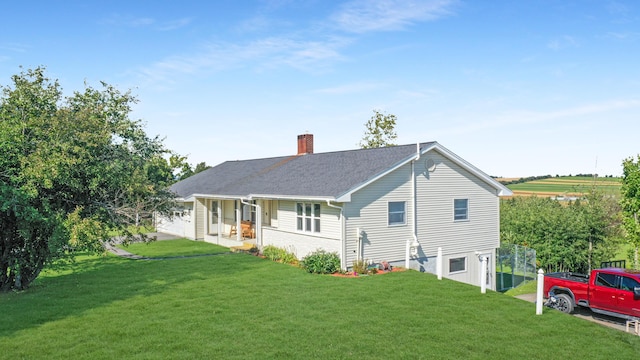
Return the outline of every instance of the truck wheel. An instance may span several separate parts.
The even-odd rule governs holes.
[[[566,294],[558,294],[557,296],[556,294],[557,302],[558,302],[556,308],[561,311],[565,313],[570,314],[574,309],[574,305],[572,300],[570,296]]]

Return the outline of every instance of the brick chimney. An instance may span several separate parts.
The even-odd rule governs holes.
[[[301,134],[303,135],[298,135],[298,153],[297,155],[309,154],[313,154],[313,135],[311,134]]]

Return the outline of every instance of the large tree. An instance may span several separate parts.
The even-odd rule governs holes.
[[[176,173],[174,175],[175,181],[183,180],[198,173],[206,170],[212,167],[206,164],[206,162],[202,162],[198,163],[195,167],[188,163],[187,157],[178,155],[171,155],[168,160],[171,168],[176,169]]]
[[[24,71],[12,77],[13,84],[2,88],[0,100],[0,291],[26,289],[46,265],[68,257],[79,251],[103,252],[103,245],[115,231],[124,235],[125,241],[131,241],[134,235],[129,225],[136,223],[141,214],[148,214],[154,211],[167,212],[172,205],[173,196],[167,190],[174,177],[172,168],[165,158],[169,152],[158,137],[147,137],[140,120],[130,120],[131,105],[137,101],[129,92],[123,93],[102,82],[100,90],[88,87],[65,98],[58,83],[47,78],[43,67]]]
[[[640,268],[639,252],[640,246],[640,156],[639,154],[635,159],[632,157],[623,160],[623,173],[621,191],[622,198],[620,203],[622,208],[623,222],[627,240],[631,247],[633,252],[632,257],[635,270]]]
[[[396,145],[395,142],[397,135],[395,130],[396,120],[396,116],[392,114],[386,114],[377,110],[373,110],[374,114],[365,124],[365,133],[359,145],[362,149],[384,147]]]

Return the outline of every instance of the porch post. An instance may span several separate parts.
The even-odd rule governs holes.
[[[239,242],[243,241],[242,240],[242,228],[241,224],[242,218],[242,203],[240,202],[239,206],[236,207],[236,230],[237,228],[236,235],[236,240]],[[236,202],[238,201],[237,199]]]
[[[261,202],[256,204],[256,220],[255,227],[256,245],[260,247],[261,249],[262,245],[262,230],[261,232],[262,224],[262,209]]]

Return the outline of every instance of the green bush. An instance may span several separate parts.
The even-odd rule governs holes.
[[[337,273],[340,269],[340,258],[336,252],[330,253],[324,250],[317,250],[305,257],[302,261],[302,267],[310,273],[327,274]]]
[[[365,260],[355,260],[353,261],[352,270],[355,272],[359,274],[366,274],[369,272],[368,267],[367,261]]]
[[[276,262],[280,262],[290,264],[297,264],[298,260],[295,254],[286,250],[287,249],[279,248],[273,245],[268,245],[263,248],[263,255],[268,259]]]
[[[265,257],[266,258],[273,261],[278,261],[281,257],[281,253],[284,250],[272,245],[268,245],[264,247],[262,252]]]
[[[298,260],[296,256],[296,255],[291,252],[289,252],[285,251],[282,256],[281,258],[281,262],[288,264],[294,264],[292,265],[298,264]]]

